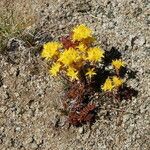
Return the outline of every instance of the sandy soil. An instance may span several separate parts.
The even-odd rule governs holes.
[[[149,47],[150,45],[148,27],[149,23],[148,10],[148,0],[115,0],[111,1],[107,0],[85,0],[81,1],[65,0],[57,1],[48,1],[43,3],[36,1],[29,6],[36,9],[37,21],[31,26],[26,29],[19,39],[15,38],[9,40],[6,50],[1,52],[0,57],[0,149],[3,150],[146,150],[150,149],[149,140],[149,128],[150,84],[150,51]],[[73,26],[82,22],[92,28],[99,44],[105,49],[109,50],[113,47],[118,48],[122,54],[124,59],[127,63],[128,67],[137,72],[134,79],[130,80],[128,84],[138,91],[138,96],[133,98],[131,102],[126,103],[122,102],[121,107],[119,111],[113,110],[110,113],[114,116],[110,118],[106,117],[107,109],[102,109],[98,115],[99,117],[93,125],[90,130],[88,125],[78,128],[72,127],[69,129],[63,125],[65,119],[59,110],[61,100],[64,94],[64,86],[61,80],[50,77],[48,73],[48,65],[40,57],[39,52],[41,45],[46,42],[52,40],[56,40],[61,36],[67,34]],[[121,110],[123,106],[123,112]]]

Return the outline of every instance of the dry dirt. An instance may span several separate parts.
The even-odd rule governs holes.
[[[46,1],[42,2],[37,0],[33,1],[23,1],[29,4],[28,9],[33,8],[33,14],[36,14],[36,22],[25,30],[19,38],[10,39],[5,50],[1,51],[0,56],[0,150],[150,150],[149,142],[150,138],[149,130],[150,90],[150,50],[149,31],[148,27],[150,22],[148,11],[149,5],[148,0],[115,0],[111,1],[107,0],[86,0],[78,1],[68,0]],[[108,110],[101,109],[98,115],[99,117],[89,130],[88,124],[79,128],[71,127],[69,130],[64,124],[65,117],[59,111],[61,100],[64,95],[64,85],[62,80],[50,77],[48,73],[48,66],[45,61],[41,59],[39,52],[41,45],[47,41],[56,40],[61,36],[67,34],[73,26],[82,22],[93,29],[94,34],[102,48],[109,50],[113,47],[118,48],[122,54],[124,59],[127,63],[128,67],[137,72],[135,76],[136,78],[129,81],[128,84],[138,91],[138,96],[133,98],[131,102],[124,103],[123,101],[118,111],[114,110],[111,111],[113,118],[104,117]],[[19,0],[13,2],[20,4]],[[121,110],[123,106],[123,112]]]

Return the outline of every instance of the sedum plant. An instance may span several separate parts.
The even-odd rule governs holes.
[[[92,30],[85,25],[81,24],[74,27],[72,31],[70,32],[68,36],[63,36],[58,42],[54,41],[48,42],[43,45],[43,49],[41,55],[46,60],[52,62],[49,71],[50,75],[54,77],[60,76],[65,78],[69,83],[70,87],[66,93],[65,99],[62,102],[67,115],[69,124],[77,126],[87,122],[91,122],[94,120],[95,116],[96,105],[93,101],[92,95],[95,95],[96,92],[100,93],[104,92],[105,93],[112,93],[116,96],[120,98],[120,94],[123,98],[125,97],[122,93],[123,86],[125,85],[125,80],[121,75],[122,69],[126,66],[125,62],[118,57],[111,57],[111,53],[107,51],[102,49],[99,45],[95,45],[95,38],[93,37]]]

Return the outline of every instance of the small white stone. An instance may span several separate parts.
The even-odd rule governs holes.
[[[19,97],[19,93],[15,92],[14,95],[17,97]]]
[[[79,131],[80,134],[83,134],[84,132],[84,128],[82,127],[80,127],[78,131]]]
[[[140,36],[135,40],[135,44],[139,46],[140,46],[144,45],[145,41],[145,38]]]
[[[16,127],[15,130],[17,131],[21,131],[21,127]]]

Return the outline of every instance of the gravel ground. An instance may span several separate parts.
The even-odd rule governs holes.
[[[47,4],[43,4],[39,9],[39,21],[32,27],[27,29],[24,34],[28,35],[28,39],[21,40],[14,38],[9,40],[6,50],[0,56],[0,143],[0,149],[3,150],[150,150],[149,139],[149,127],[150,85],[150,59],[150,45],[148,27],[150,22],[148,12],[148,0],[115,0],[111,1],[107,0],[84,0],[80,1],[66,0],[62,0]],[[66,126],[63,127],[64,119],[59,110],[60,106],[60,101],[64,94],[63,90],[64,86],[60,79],[54,79],[48,75],[48,65],[40,58],[38,48],[45,42],[58,39],[59,37],[68,33],[73,26],[80,23],[84,23],[92,29],[98,41],[102,48],[109,50],[113,47],[118,48],[122,54],[124,59],[127,63],[128,67],[137,72],[136,78],[129,81],[128,84],[138,91],[138,96],[133,98],[132,101],[125,105],[124,111],[120,112],[112,118],[105,118],[103,114],[106,110],[100,111],[99,118],[90,129],[86,125],[79,128],[72,127],[68,130]],[[111,113],[117,113],[115,111]]]

